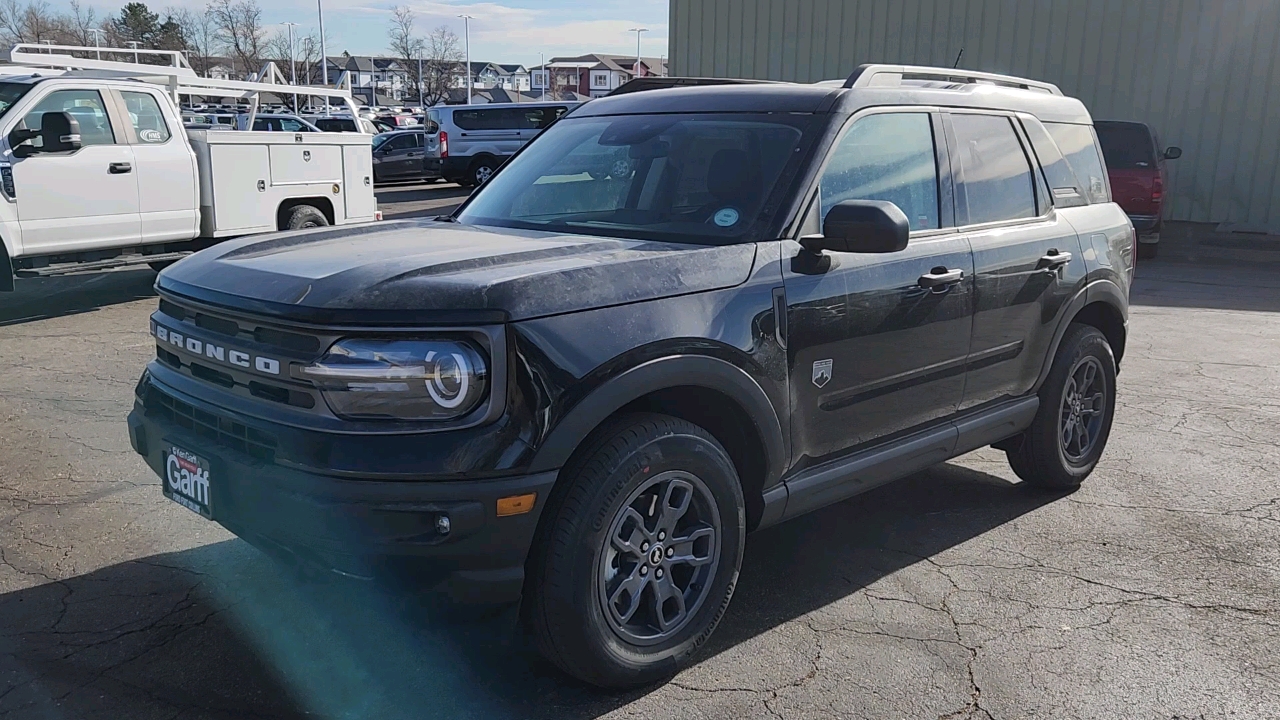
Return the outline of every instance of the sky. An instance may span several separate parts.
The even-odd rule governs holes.
[[[425,35],[438,25],[449,25],[462,39],[464,22],[456,16],[470,14],[471,60],[536,65],[542,52],[548,57],[596,52],[629,55],[636,53],[636,33],[627,30],[638,26],[650,29],[643,36],[643,55],[656,57],[668,54],[668,0],[505,0],[494,2],[469,2],[462,0],[320,0],[323,4],[328,55],[336,55],[345,50],[358,55],[386,53],[391,7],[408,4],[416,13],[418,33]],[[316,0],[259,0],[265,24],[271,25],[271,32],[286,29],[278,23],[299,22],[298,32],[314,31],[317,24]],[[202,8],[208,0],[151,0],[148,4],[153,11],[169,7]],[[115,13],[124,2],[82,1],[82,5],[93,7],[100,16]],[[59,11],[68,10],[70,0],[54,0],[49,4]]]

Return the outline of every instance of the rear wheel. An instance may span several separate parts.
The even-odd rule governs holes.
[[[549,506],[529,565],[524,616],[539,650],[564,671],[584,681],[608,688],[643,685],[676,672],[712,634],[730,600],[739,574],[745,535],[745,507],[735,467],[721,445],[703,429],[679,419],[660,415],[634,415],[611,426],[561,482],[568,483]]]
[[[318,209],[310,205],[300,205],[292,209],[289,214],[285,229],[296,230],[324,227],[330,226],[327,217]]]
[[[489,179],[497,169],[498,163],[495,159],[488,157],[481,157],[474,161],[471,166],[468,174],[467,181],[470,185],[475,186],[481,185]]]
[[[1031,486],[1055,489],[1072,489],[1078,487],[1092,472],[1104,451],[1112,424],[1115,405],[1116,369],[1113,351],[1105,337],[1097,328],[1073,323],[1063,338],[1049,374],[1040,392],[1040,406],[1032,425],[1019,439],[1004,445],[1011,467],[1020,478]]]

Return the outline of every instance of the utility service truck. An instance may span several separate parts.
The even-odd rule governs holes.
[[[0,75],[0,290],[12,290],[15,278],[50,276],[147,264],[157,270],[194,251],[231,237],[289,229],[371,222],[380,218],[373,190],[371,136],[360,133],[284,133],[184,128],[179,107],[183,97],[235,98],[248,103],[251,128],[261,95],[318,97],[354,115],[356,110],[348,87],[288,86],[272,64],[263,69],[258,83],[200,78],[179,52],[20,44],[14,47]],[[124,53],[139,62],[100,59]]]

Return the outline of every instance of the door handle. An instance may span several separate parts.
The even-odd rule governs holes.
[[[123,162],[117,162],[109,164],[109,174],[129,174],[132,170],[131,163]]]
[[[1052,249],[1038,261],[1041,269],[1055,269],[1067,264],[1072,260],[1072,254],[1068,252],[1061,252]]]
[[[918,283],[920,287],[928,289],[937,289],[953,285],[962,281],[964,277],[964,272],[960,269],[947,269],[943,267],[933,268],[931,272],[923,275],[919,278]]]

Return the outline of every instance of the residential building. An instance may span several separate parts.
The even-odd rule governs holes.
[[[1182,147],[1183,158],[1168,164],[1164,190],[1166,219],[1221,224],[1236,230],[1280,233],[1280,133],[1280,44],[1272,40],[1280,23],[1280,2],[1251,0],[1162,0],[1112,0],[1088,3],[1071,0],[902,0],[892,3],[864,0],[755,0],[749,3],[706,0],[670,0],[671,65],[677,75],[768,79],[805,82],[845,78],[864,62],[927,65],[1009,74],[1052,82],[1084,102],[1095,119],[1147,122],[1166,145]]]
[[[383,57],[342,55],[327,58],[329,81],[334,84],[345,72],[350,77],[352,93],[369,104],[378,104],[378,96],[384,96],[397,103],[412,95],[416,100],[416,91],[413,87],[408,73],[399,60]]]
[[[501,64],[485,62],[471,62],[470,67],[473,89],[489,89],[496,88],[515,91],[528,92],[531,88],[529,71],[521,64]],[[464,63],[459,63],[454,75],[453,88],[466,88],[467,78]]]
[[[532,74],[533,88],[540,91],[544,89],[568,89],[587,97],[599,97],[605,95],[633,78],[667,74],[665,63],[661,58],[640,58],[638,66],[636,57],[598,53],[572,57],[555,57],[543,67],[535,68]]]

